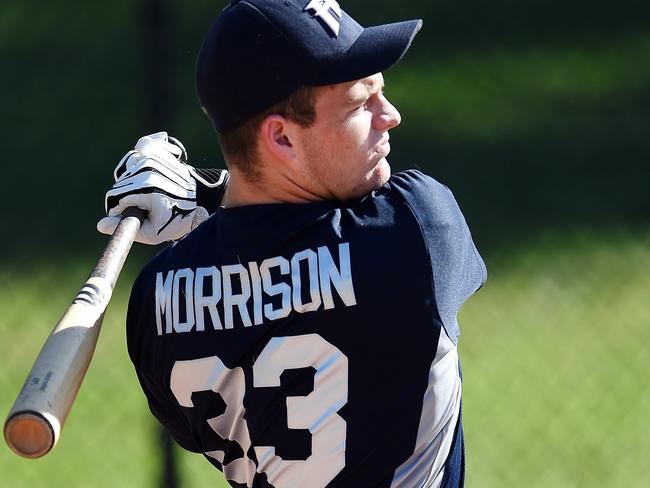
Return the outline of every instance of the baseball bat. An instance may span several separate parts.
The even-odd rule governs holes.
[[[4,436],[8,445],[14,453],[27,458],[38,458],[50,452],[60,437],[62,428],[78,391],[93,355],[106,307],[110,299],[116,282],[135,237],[145,217],[145,212],[136,208],[129,208],[124,213],[104,251],[87,280],[45,342],[4,424]]]

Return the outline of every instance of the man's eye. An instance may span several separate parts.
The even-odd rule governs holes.
[[[368,108],[369,104],[369,100],[364,100],[364,101],[354,105],[353,108],[350,109],[348,113],[353,114],[359,113],[364,111]]]

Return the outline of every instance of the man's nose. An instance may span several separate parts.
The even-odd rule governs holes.
[[[401,116],[399,112],[388,100],[385,96],[381,95],[380,100],[381,100],[380,109],[376,115],[374,125],[375,125],[375,129],[384,131],[389,130],[397,126],[401,123]]]

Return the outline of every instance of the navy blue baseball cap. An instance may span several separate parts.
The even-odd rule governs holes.
[[[356,80],[386,70],[402,58],[423,23],[418,19],[364,28],[342,10],[336,0],[233,0],[220,14],[210,28],[198,55],[196,77],[197,94],[202,107],[213,123],[217,132],[222,133],[234,128],[282,100],[303,86],[319,86]]]

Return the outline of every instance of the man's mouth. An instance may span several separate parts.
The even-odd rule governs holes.
[[[376,144],[375,149],[376,151],[384,156],[384,157],[388,155],[390,151],[390,144],[389,142],[390,138],[388,134],[388,133]]]

